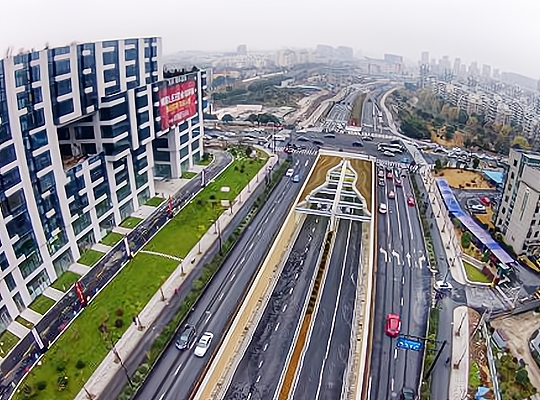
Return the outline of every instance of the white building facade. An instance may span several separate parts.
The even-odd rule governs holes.
[[[202,116],[206,101],[203,97],[206,77],[204,71],[195,70],[170,79],[163,79],[160,38],[137,38],[79,44],[30,52],[7,57],[0,62],[0,331],[4,330],[10,322],[69,267],[88,248],[154,195],[154,176],[177,178],[202,156]],[[184,95],[181,121],[164,99]]]

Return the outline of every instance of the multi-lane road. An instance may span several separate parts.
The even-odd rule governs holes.
[[[407,173],[393,170],[393,175],[402,175],[403,186],[396,186],[393,179],[386,179],[387,171],[379,167],[385,173],[385,186],[378,186],[377,195],[378,203],[387,203],[388,210],[386,214],[379,214],[377,228],[378,253],[377,258],[375,316],[373,327],[373,332],[370,385],[370,400],[395,398],[404,386],[417,391],[422,364],[423,352],[397,349],[395,339],[388,337],[385,333],[385,319],[388,314],[398,314],[401,319],[401,334],[424,338],[430,299],[430,272],[427,266],[422,233],[417,208],[407,204],[407,197],[413,192]],[[389,198],[390,192],[394,192],[395,199]]]
[[[167,348],[137,396],[139,400],[155,399],[160,400],[188,398],[206,366],[210,355],[217,347],[230,319],[236,311],[238,304],[242,301],[243,295],[258,267],[263,260],[272,241],[286,216],[289,207],[301,186],[293,182],[285,177],[273,191],[263,210],[259,212],[243,236],[227,258],[205,293],[188,318],[188,322],[196,326],[198,334],[197,338],[205,331],[212,331],[215,336],[206,356],[202,358],[194,357],[192,348],[181,352],[176,349],[173,342]],[[314,158],[298,156],[293,163],[300,174],[310,168]]]
[[[272,399],[279,382],[281,373],[284,369],[288,353],[293,343],[294,334],[299,324],[312,281],[317,269],[317,263],[328,224],[328,219],[308,216],[305,221],[264,312],[262,317],[229,385],[225,398],[226,400],[259,399]]]

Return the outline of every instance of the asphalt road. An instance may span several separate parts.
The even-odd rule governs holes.
[[[424,244],[417,209],[407,205],[407,196],[413,192],[409,179],[402,177],[403,187],[394,186],[393,180],[387,179],[384,187],[378,186],[377,193],[378,203],[385,202],[388,207],[388,214],[378,214],[377,236],[379,251],[377,259],[375,315],[373,330],[370,399],[395,399],[403,387],[418,389],[421,370],[423,352],[396,349],[396,340],[385,335],[385,319],[387,314],[392,313],[400,315],[402,323],[401,334],[424,338],[429,307],[430,275],[425,258]],[[395,191],[395,199],[388,199],[389,191]]]
[[[309,296],[310,284],[317,269],[317,262],[321,249],[328,223],[328,219],[308,216],[300,232],[281,275],[250,343],[243,357],[238,366],[225,396],[225,400],[262,399],[273,399],[295,332],[300,322],[304,305]]]
[[[331,255],[326,278],[322,287],[322,295],[315,313],[315,319],[302,363],[298,372],[297,381],[291,397],[295,399],[321,399],[332,400],[342,398],[342,393],[349,356],[351,333],[351,328],[356,290],[356,286],[361,254],[361,223],[344,220],[340,220],[334,247]]]
[[[198,339],[204,331],[212,331],[215,337],[205,357],[197,358],[192,353],[192,348],[180,353],[171,342],[136,398],[141,400],[154,399],[187,399],[205,367],[212,353],[218,346],[228,322],[235,312],[254,274],[267,253],[268,245],[272,241],[281,225],[291,203],[302,185],[293,183],[290,179],[284,178],[283,182],[276,188],[265,204],[265,208],[259,213],[247,229],[246,233],[234,248],[224,263],[218,274],[211,282],[210,286],[189,317],[188,322],[196,326]],[[314,159],[298,156],[295,160],[297,171],[302,172],[309,168]]]

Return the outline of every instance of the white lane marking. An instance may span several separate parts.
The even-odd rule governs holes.
[[[371,393],[372,381],[372,377],[370,374],[368,385],[368,396],[369,394],[368,400],[372,399],[371,398]]]
[[[266,219],[264,221],[265,225],[268,221],[269,217],[266,217]]]
[[[398,352],[396,347],[396,349],[394,351],[394,359],[397,359]]]
[[[182,366],[182,364],[180,364],[177,368],[174,374],[174,376],[177,376]]]
[[[380,248],[380,252],[384,254],[385,260],[385,262],[388,262],[388,255],[386,250],[381,247]]]
[[[249,247],[248,250],[252,250],[254,243],[252,242]]]
[[[299,273],[296,273],[294,279],[297,280],[299,276]]]
[[[275,329],[273,330],[277,331],[279,328],[280,323],[279,321],[276,325]]]
[[[285,312],[287,308],[287,304],[284,304],[283,309],[282,307],[282,312]]]
[[[241,261],[240,259],[240,264],[244,263],[245,259],[245,255],[244,257],[242,257]]]
[[[402,307],[404,304],[404,299],[405,298],[401,297],[401,300],[400,303]]]
[[[256,384],[257,383],[260,381],[261,377],[260,375],[259,375],[256,380]]]
[[[392,254],[395,258],[396,256],[397,262],[397,264],[400,265],[400,257],[399,253],[394,250],[392,250]]]
[[[315,230],[315,227],[313,227],[311,231],[312,232],[316,231]]]
[[[206,320],[205,318],[205,323],[207,323],[211,317],[212,313],[210,311],[206,311],[207,315]]]
[[[163,393],[159,398],[159,400],[162,400],[165,396],[166,393]]]
[[[247,400],[250,400],[252,396],[252,393],[250,392],[247,397]]]
[[[260,360],[259,364],[258,365],[259,370],[263,364],[263,360]]]
[[[218,301],[221,301],[224,295],[224,293],[221,293],[218,298]]]
[[[263,348],[263,352],[265,352],[266,351],[268,347],[268,343],[265,343],[265,344]]]
[[[405,278],[403,275],[402,280],[402,284],[406,283],[405,282]]]
[[[231,277],[230,281],[233,281],[236,276],[236,273],[234,273]]]
[[[292,286],[289,291],[289,294],[292,294],[294,288]]]
[[[309,160],[306,160],[305,164],[303,165],[306,166],[309,164]]]
[[[394,389],[394,378],[392,378],[391,381],[391,390],[393,393]]]
[[[275,208],[275,206],[273,206],[270,211],[270,213],[272,213],[273,215]]]

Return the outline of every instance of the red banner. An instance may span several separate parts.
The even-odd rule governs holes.
[[[167,84],[159,90],[160,105],[161,129],[164,131],[171,127],[179,124],[183,122],[187,119],[195,115],[197,111],[197,103],[196,80],[188,80],[184,82]]]

